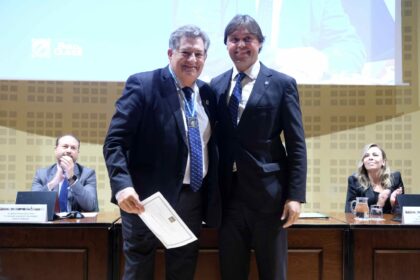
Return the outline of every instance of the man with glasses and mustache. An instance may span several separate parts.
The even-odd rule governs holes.
[[[122,95],[116,103],[116,109],[111,121],[103,150],[109,175],[112,192],[112,201],[120,207],[125,258],[124,279],[154,279],[154,264],[156,248],[160,244],[138,215],[145,211],[141,201],[158,191],[165,197],[188,227],[199,237],[203,219],[208,226],[218,226],[220,217],[219,192],[217,186],[216,169],[217,155],[216,146],[211,134],[214,128],[216,99],[209,86],[198,79],[203,69],[210,41],[207,35],[199,27],[188,25],[179,28],[170,35],[168,54],[169,66],[151,71],[134,74],[128,78]],[[198,240],[180,247],[165,250],[165,267],[166,279],[193,280],[198,254]]]

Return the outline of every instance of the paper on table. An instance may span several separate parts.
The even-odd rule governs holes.
[[[97,216],[98,214],[98,212],[81,212],[82,215],[86,218],[92,218]],[[58,212],[60,213],[55,213],[57,216],[61,218],[64,218],[70,213],[66,212]]]
[[[162,243],[167,249],[179,247],[197,240],[196,236],[191,231],[185,224],[161,193],[157,192],[141,202],[146,210],[141,214],[138,215],[148,227]]]
[[[308,218],[306,219],[315,218],[328,218],[328,215],[323,214],[315,212],[301,212],[299,216],[299,218],[303,219]]]
[[[98,214],[98,212],[82,212],[83,216],[86,218],[92,218],[97,216]]]

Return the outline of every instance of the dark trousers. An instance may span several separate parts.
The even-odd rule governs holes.
[[[125,261],[124,275],[123,279],[150,280],[154,279],[155,254],[157,246],[160,244],[158,240],[142,221],[138,215],[131,214],[121,211],[123,239],[124,243],[123,247],[124,251]],[[165,250],[165,259],[166,279],[171,280],[183,280],[194,279],[194,276],[199,249],[198,240],[178,248],[168,249]],[[180,217],[195,235],[199,238],[202,220],[202,196],[200,191],[194,193],[188,186],[184,186],[180,194],[179,202],[174,208]]]
[[[251,249],[254,249],[258,270],[259,280],[282,280],[287,278],[287,230],[282,228],[283,223],[279,213],[263,213],[250,209],[243,203],[233,198],[224,210],[224,214],[221,227],[219,231],[219,242],[221,275],[223,280],[247,280],[250,268],[250,259]]]

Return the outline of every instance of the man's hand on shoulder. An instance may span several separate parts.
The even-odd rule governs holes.
[[[116,197],[119,207],[123,210],[128,213],[137,214],[144,212],[144,208],[140,201],[138,194],[135,191],[133,187],[129,187],[117,193]]]

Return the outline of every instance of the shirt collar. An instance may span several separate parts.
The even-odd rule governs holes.
[[[244,72],[247,76],[249,78],[252,80],[256,80],[257,77],[261,67],[260,68],[260,63],[258,59],[257,61],[246,70]],[[235,66],[233,68],[232,81],[236,79],[237,74],[239,73]]]
[[[180,82],[171,68],[170,64],[168,67],[168,68],[177,89],[177,91],[180,91],[185,86],[180,83],[182,82]],[[191,87],[192,88],[194,92],[198,92],[198,86],[196,82],[196,80]]]

